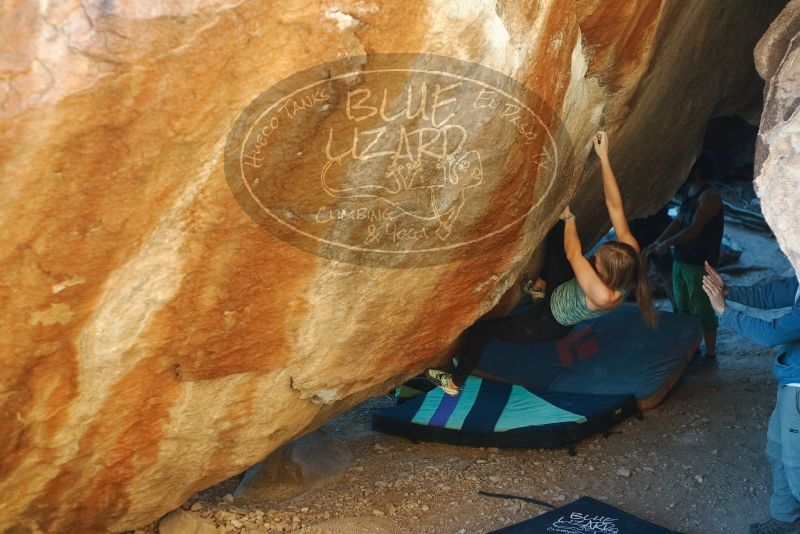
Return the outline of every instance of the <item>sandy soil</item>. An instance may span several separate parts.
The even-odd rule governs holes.
[[[314,525],[326,524],[329,532],[484,533],[547,511],[530,503],[479,496],[481,490],[528,496],[560,505],[587,494],[664,526],[687,533],[723,533],[746,532],[748,523],[766,518],[770,484],[768,467],[763,451],[767,421],[774,401],[775,382],[771,372],[772,351],[760,348],[723,328],[719,336],[719,366],[687,374],[661,406],[646,413],[643,422],[632,418],[615,427],[609,437],[596,436],[579,443],[575,457],[562,450],[507,450],[466,448],[430,443],[414,444],[404,439],[378,434],[370,430],[370,414],[392,403],[388,398],[376,398],[326,424],[325,430],[348,442],[356,458],[352,468],[339,484],[285,502],[265,503],[257,508],[231,498],[238,477],[196,495],[184,505],[215,521],[219,532],[260,532],[279,530],[315,531]],[[739,285],[792,272],[772,239],[732,227],[727,231],[746,251],[729,280]]]

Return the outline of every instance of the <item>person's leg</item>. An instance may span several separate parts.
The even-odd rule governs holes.
[[[714,329],[704,330],[705,355],[715,361],[717,356],[716,351],[717,328],[712,328]],[[716,315],[714,318],[716,323]]]
[[[794,500],[793,521],[797,522],[800,518],[800,387],[786,386],[781,405],[781,456],[785,475]]]
[[[689,313],[700,320],[703,328],[705,345],[705,352],[707,356],[715,357],[716,353],[716,340],[718,320],[709,299],[702,286],[703,278],[705,271],[702,266],[686,265],[686,280],[689,298]]]
[[[543,242],[544,250],[544,260],[538,278],[530,284],[530,294],[534,299],[549,302],[553,292],[560,285],[574,277],[574,272],[571,265],[567,259],[563,244],[564,238],[565,223],[559,220],[550,231]]]
[[[490,323],[497,320],[497,319],[481,322],[475,324],[468,329],[464,347],[459,357],[457,365],[452,368],[452,374],[451,378],[454,385],[459,388],[462,387],[466,379],[472,372],[478,364],[483,352],[483,348],[490,339],[491,325],[487,326],[484,323]]]
[[[544,302],[527,312],[519,315],[502,317],[476,323],[468,330],[466,342],[458,363],[452,371],[452,379],[456,386],[461,387],[466,379],[479,363],[485,345],[490,341],[531,342],[539,342],[554,341],[562,338],[569,333],[571,327],[560,325],[548,314],[544,313]]]
[[[689,300],[688,289],[684,279],[683,264],[678,261],[673,262],[672,279],[674,301],[676,312],[680,314],[689,314],[689,307],[688,302]]]
[[[654,257],[653,262],[661,278],[664,285],[665,292],[671,304],[673,312],[677,312],[673,288],[673,274],[672,276],[673,264],[672,259],[665,255]]]
[[[491,340],[518,342],[540,342],[555,341],[567,335],[572,327],[559,324],[552,316],[549,306],[551,294],[558,286],[574,277],[574,272],[566,257],[563,244],[565,223],[560,220],[550,231],[546,237],[544,264],[539,278],[546,282],[545,296],[544,301],[525,314],[503,317],[475,323],[468,331],[464,349],[449,378],[455,386],[460,387],[478,364],[486,343]]]
[[[766,454],[770,463],[773,481],[773,487],[770,502],[770,516],[776,520],[788,521],[792,520],[795,507],[794,498],[789,487],[783,467],[781,455],[780,409],[784,386],[778,386],[776,403],[769,421],[767,433]]]
[[[564,239],[565,223],[559,220],[549,233],[546,240],[545,249],[545,258],[541,277],[546,282],[545,297],[545,302],[549,303],[552,294],[558,286],[570,280],[575,276],[572,267],[567,258],[564,248]]]
[[[800,414],[798,408],[800,388],[779,385],[776,406],[770,421],[767,434],[767,453],[772,469],[773,489],[770,501],[770,516],[777,521],[792,523],[800,519],[800,432]]]

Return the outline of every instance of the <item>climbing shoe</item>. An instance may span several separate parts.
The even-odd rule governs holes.
[[[444,391],[447,395],[454,396],[460,392],[460,388],[452,383],[452,375],[445,371],[438,369],[430,369],[426,371],[426,376],[429,381]]]
[[[540,300],[545,298],[545,289],[535,288],[533,280],[525,280],[522,285],[522,291],[528,294],[535,300]]]
[[[763,523],[755,523],[750,525],[749,534],[800,534],[800,525],[796,522],[787,522],[779,521],[771,518]]]

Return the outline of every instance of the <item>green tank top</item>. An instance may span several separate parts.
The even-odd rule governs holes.
[[[588,308],[586,301],[586,295],[575,278],[574,278],[569,281],[562,284],[555,289],[551,299],[551,310],[554,318],[561,324],[567,326],[573,325],[588,320],[597,318],[607,314],[614,310],[592,310]],[[622,301],[626,298],[630,290],[620,291],[622,295]]]

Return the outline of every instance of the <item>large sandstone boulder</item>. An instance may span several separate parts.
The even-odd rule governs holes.
[[[440,359],[466,327],[497,304],[529,263],[542,238],[570,197],[588,241],[608,228],[589,137],[600,127],[611,132],[612,156],[631,215],[643,215],[662,205],[682,181],[700,145],[704,125],[711,115],[749,111],[762,89],[749,60],[756,42],[784,3],[779,0],[608,1],[582,0],[414,2],[379,0],[276,2],[221,0],[11,2],[2,5],[0,61],[0,259],[2,315],[0,330],[0,532],[115,532],[147,523],[181,504],[192,493],[242,471],[291,439]],[[349,130],[395,116],[412,71],[430,76],[430,106],[440,81],[440,116],[396,115],[411,132],[426,120],[427,142],[442,144],[452,109],[467,114],[450,139],[471,139],[470,151],[421,152],[398,166],[362,157],[364,150],[325,161],[326,136],[335,129],[338,144]],[[433,54],[379,79],[392,97],[387,108],[348,98],[376,80],[369,53]],[[254,99],[279,83],[266,100],[298,96],[284,112],[295,121],[272,123],[270,113],[242,114]],[[375,250],[364,251],[373,216],[392,261],[374,261]],[[232,128],[242,152],[264,175],[236,175],[236,143],[226,145]],[[295,81],[327,79],[317,92],[293,93]],[[388,236],[394,216],[419,224]],[[443,84],[447,76],[461,76],[460,89]],[[443,172],[442,194],[428,183]],[[417,183],[426,184],[417,199],[408,192]],[[409,255],[396,248],[400,239],[410,242]],[[428,254],[425,242],[440,245]]]
[[[756,66],[760,74],[766,81],[764,109],[761,119],[756,155],[756,186],[765,217],[773,230],[783,251],[792,263],[796,273],[800,273],[800,221],[796,214],[800,201],[800,0],[792,0],[771,25],[758,44],[755,53]]]

